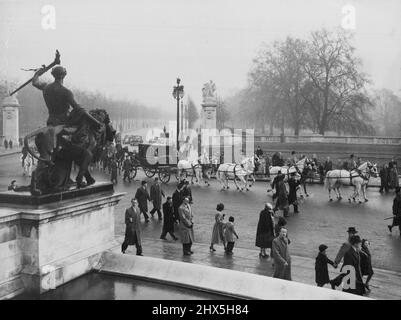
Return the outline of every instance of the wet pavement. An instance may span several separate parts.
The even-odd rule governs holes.
[[[308,190],[310,195],[300,206],[301,213],[297,215],[293,214],[287,219],[292,254],[302,257],[313,258],[317,256],[318,246],[323,243],[329,246],[327,253],[330,258],[334,258],[340,246],[347,236],[346,230],[350,226],[356,227],[361,237],[370,239],[373,263],[373,267],[401,272],[401,240],[398,230],[394,229],[391,236],[386,225],[392,221],[383,219],[392,216],[392,201],[395,193],[381,195],[376,188],[368,188],[368,194],[369,202],[361,204],[349,204],[346,200],[340,201],[328,202],[328,194],[322,185],[309,185]],[[195,216],[194,220],[195,224],[194,229],[196,242],[208,245],[210,240],[213,226],[216,203],[224,202],[226,218],[231,215],[235,217],[236,228],[240,238],[236,243],[236,247],[247,249],[256,249],[255,244],[256,228],[260,211],[266,201],[271,201],[271,194],[266,193],[267,186],[266,182],[256,182],[250,191],[241,193],[234,190],[220,191],[220,187],[217,181],[212,180],[210,187],[203,187],[193,186],[192,191],[194,200],[193,209]],[[143,172],[139,171],[136,180],[131,183],[124,183],[120,177],[115,189],[128,193],[116,207],[115,215],[116,235],[123,235],[125,230],[124,221],[124,212],[144,176]],[[5,190],[10,181],[15,178],[19,184],[29,184],[29,179],[23,177],[18,155],[0,157],[0,189]],[[156,218],[151,220],[150,224],[145,224],[142,218],[143,236],[150,239],[159,239],[162,225]],[[176,184],[173,177],[169,184],[163,186],[166,194],[171,196]],[[110,179],[108,175],[94,171],[97,181],[106,181]],[[347,187],[343,188],[344,200],[352,192],[351,188]]]
[[[227,297],[219,295],[185,288],[131,278],[95,273],[89,273],[51,291],[42,294],[39,298],[41,300],[218,300],[228,299]],[[32,300],[36,298],[24,293],[13,300]]]

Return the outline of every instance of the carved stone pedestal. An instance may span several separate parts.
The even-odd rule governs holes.
[[[99,261],[102,252],[116,245],[114,237],[114,207],[120,200],[124,194],[114,192],[112,183],[97,183],[90,187],[78,190],[74,190],[61,194],[54,194],[35,198],[28,193],[0,192],[0,298],[10,298],[24,292],[32,294],[40,294],[61,285],[90,271]]]

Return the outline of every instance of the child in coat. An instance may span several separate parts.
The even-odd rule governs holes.
[[[319,247],[319,253],[317,257],[316,256],[315,269],[315,280],[318,286],[321,287],[328,283],[332,283],[330,281],[328,270],[328,264],[334,266],[334,262],[327,257],[326,252],[327,246],[323,244],[322,243]]]
[[[226,254],[231,255],[233,254],[232,250],[233,250],[235,242],[234,238],[234,234],[238,240],[238,238],[239,238],[234,228],[234,217],[230,216],[229,219],[229,220],[225,225],[224,233],[226,244],[227,242],[226,249]]]

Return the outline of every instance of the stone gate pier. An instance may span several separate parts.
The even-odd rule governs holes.
[[[0,193],[0,299],[11,298],[24,292],[32,294],[40,294],[59,286],[92,270],[99,262],[102,252],[116,246],[114,231],[114,209],[125,193],[115,193],[111,183],[97,183],[91,187],[43,196],[32,196],[27,192],[19,192],[9,191]]]

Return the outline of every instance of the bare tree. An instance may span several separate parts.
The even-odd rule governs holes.
[[[359,70],[361,62],[354,54],[356,49],[350,44],[352,35],[340,29],[335,32],[330,32],[324,29],[318,31],[312,32],[310,41],[308,47],[307,62],[305,65],[305,70],[309,77],[310,82],[303,92],[303,96],[308,103],[310,108],[310,114],[320,134],[324,134],[331,127],[340,125],[347,126],[352,132],[356,127],[359,133],[367,132],[371,130],[365,125],[367,120],[366,115],[366,111],[371,104],[365,91],[365,86],[368,82],[367,76]]]
[[[276,115],[279,108],[280,114],[280,121],[283,134],[285,124],[288,123],[293,129],[295,135],[299,135],[300,130],[307,116],[307,104],[301,93],[302,87],[307,80],[307,76],[304,66],[307,59],[305,54],[307,45],[305,41],[288,37],[285,41],[281,42],[275,41],[272,46],[262,50],[258,57],[254,61],[254,66],[250,74],[250,81],[252,86],[259,88],[264,94],[265,98],[269,97],[270,102],[274,101],[275,108],[271,109]]]

